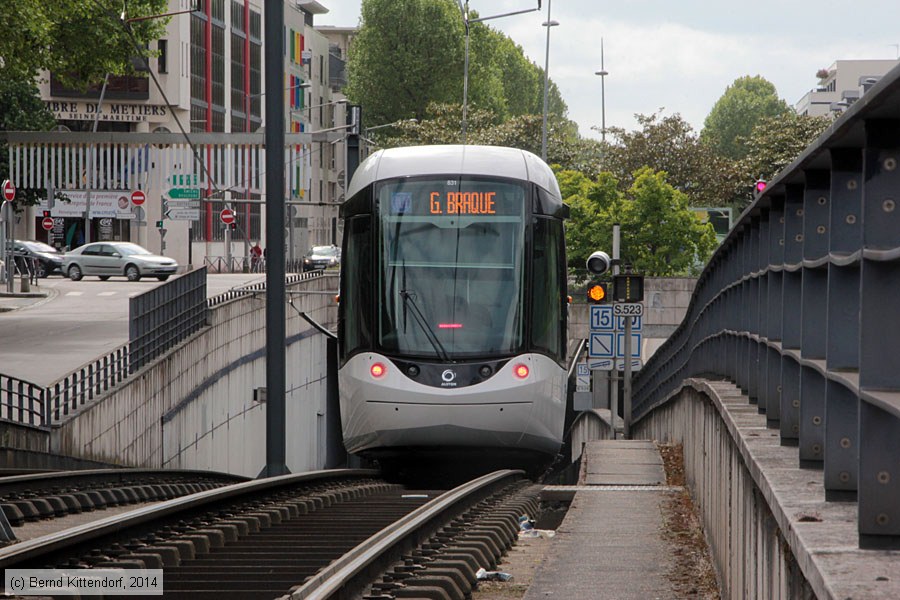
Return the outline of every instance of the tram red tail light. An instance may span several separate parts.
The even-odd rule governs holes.
[[[372,377],[378,379],[382,377],[386,374],[386,367],[381,363],[375,363],[371,365],[370,370]]]
[[[513,372],[516,377],[520,379],[524,379],[528,377],[530,371],[527,365],[523,364],[518,364],[513,368]]]
[[[439,329],[460,329],[464,326],[463,325],[459,323],[439,323],[438,326]]]

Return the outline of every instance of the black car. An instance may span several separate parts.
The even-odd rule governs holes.
[[[55,248],[43,242],[23,240],[14,240],[12,251],[18,273],[30,273],[42,278],[55,273],[62,274],[63,255]]]

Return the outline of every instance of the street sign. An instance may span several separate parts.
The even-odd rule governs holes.
[[[615,358],[615,342],[614,338],[615,334],[612,332],[590,332],[589,354],[589,358]]]
[[[131,201],[135,206],[139,206],[143,204],[146,200],[146,196],[144,192],[140,190],[134,190],[131,195]]]
[[[643,316],[637,317],[632,317],[632,332],[642,331]],[[618,331],[623,332],[625,331],[625,317],[620,316],[616,318],[616,325],[615,329]]]
[[[176,188],[172,188],[167,191],[168,196],[173,199],[200,199],[201,195],[201,191],[199,188],[177,187]]]
[[[170,208],[164,212],[167,219],[174,220],[182,220],[195,221],[200,219],[200,209],[184,208]]]
[[[15,199],[16,191],[15,185],[9,180],[4,180],[2,183],[2,196],[4,200],[8,201],[12,201]]]
[[[614,326],[613,311],[612,305],[590,305],[590,329],[593,331],[612,331]]]
[[[643,315],[643,304],[639,302],[635,302],[631,303],[618,303],[613,305],[613,311],[616,316],[630,316],[634,317]]]
[[[164,202],[164,209],[200,209],[201,205],[200,200],[167,199]]]
[[[643,365],[643,361],[639,358],[633,358],[631,362],[631,371],[640,371]],[[625,370],[625,359],[616,359],[616,370],[621,371]]]
[[[168,178],[168,182],[174,186],[199,186],[199,178],[198,174],[175,174],[177,175],[172,175]]]
[[[226,208],[220,212],[220,219],[223,224],[229,225],[235,222],[235,214],[233,210]]]
[[[590,370],[587,362],[580,362],[577,364],[576,383],[576,392],[590,392]]]
[[[609,371],[613,370],[615,360],[611,358],[603,359],[594,360],[589,362],[589,366],[591,370],[598,370]]]
[[[639,358],[641,354],[642,334],[638,333],[631,333],[631,356]],[[615,358],[625,358],[625,332],[618,332],[616,335],[616,341]]]
[[[42,228],[47,231],[51,231],[54,226],[54,219],[51,217],[44,217],[41,222]]]

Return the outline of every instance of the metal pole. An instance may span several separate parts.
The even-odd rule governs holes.
[[[0,219],[2,226],[0,230],[0,244],[2,244],[2,252],[4,260],[5,270],[5,276],[7,287],[7,293],[13,293],[15,263],[11,253],[13,234],[10,226],[14,213],[12,203],[4,200],[0,206]]]
[[[84,243],[91,243],[91,219],[90,215],[91,195],[93,184],[95,180],[92,172],[95,167],[97,147],[95,142],[92,148],[92,152],[88,154],[87,169],[87,179],[86,202],[84,229]],[[109,73],[107,73],[104,80],[97,106],[94,122],[92,128],[92,133],[96,133],[98,129],[99,119],[101,112],[109,77]]]
[[[623,409],[624,427],[624,439],[630,439],[630,431],[632,412],[632,392],[631,388],[632,378],[632,360],[631,356],[632,350],[632,342],[631,338],[632,324],[632,316],[626,316],[624,320],[625,321],[624,358],[624,383],[623,387],[624,405]]]
[[[465,29],[465,48],[464,71],[464,93],[462,115],[462,143],[464,146],[467,142],[467,105],[468,83],[469,59],[469,40],[468,1],[466,3],[464,19]]]
[[[264,9],[265,54],[264,59],[266,124],[265,129],[266,165],[266,238],[267,242],[266,299],[266,465],[263,475],[271,477],[288,473],[286,462],[286,410],[285,389],[286,385],[285,330],[285,261],[284,201],[285,175],[284,169],[285,113],[283,96],[284,80],[283,47],[284,49],[284,0],[265,0]]]
[[[615,423],[618,410],[618,370],[615,364],[615,359],[613,359],[614,364],[610,376],[610,393],[609,393],[613,437],[615,440]],[[620,243],[620,224],[613,224],[613,231],[612,254],[613,266],[612,265],[613,275],[619,275]]]
[[[548,0],[547,5],[548,6],[546,27],[547,27],[545,59],[545,70],[543,104],[541,158],[546,161],[547,157],[547,124],[548,102],[549,70],[549,56],[550,30],[552,26],[552,21],[550,20],[551,6],[551,0]]]
[[[603,39],[601,36],[601,111],[601,138],[604,143],[605,141],[606,128],[605,123],[605,78],[606,74],[604,61]]]

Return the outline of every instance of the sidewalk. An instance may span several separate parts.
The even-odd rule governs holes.
[[[56,293],[52,290],[48,291],[42,291],[39,285],[31,285],[31,291],[27,292],[21,292],[15,291],[11,293],[5,291],[7,286],[3,285],[0,289],[0,313],[26,308],[43,301]],[[14,285],[14,289],[18,289],[21,284],[17,281]]]
[[[550,486],[551,493],[558,493],[567,487],[575,492],[573,501],[553,540],[546,559],[537,572],[524,600],[575,598],[580,600],[669,599],[679,596],[668,577],[672,559],[671,550],[661,534],[664,524],[661,503],[676,490],[665,485],[666,478],[661,457],[652,441],[605,440],[586,443],[578,486]]]

